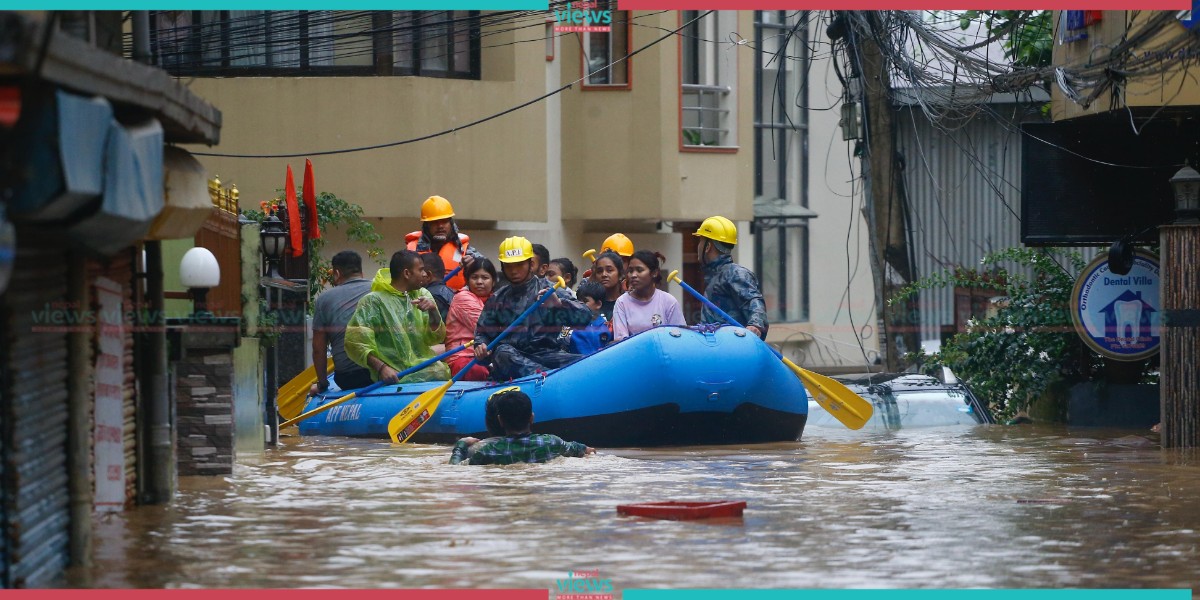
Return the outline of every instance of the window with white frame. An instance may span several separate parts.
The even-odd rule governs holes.
[[[727,37],[737,29],[736,11],[682,11],[683,27],[681,41],[681,133],[684,147],[736,147],[736,70],[737,52]]]
[[[807,34],[810,11],[755,11],[755,109],[754,132],[755,174],[755,271],[760,280],[770,322],[802,322],[809,320],[809,240],[808,219],[815,214],[808,210],[808,153],[807,74],[811,59]]]
[[[613,0],[599,0],[596,11],[608,11],[611,15],[610,32],[585,32],[579,33],[583,50],[583,73],[586,77],[584,87],[599,86],[628,86],[630,82],[630,59],[620,60],[628,55],[630,50],[629,11],[616,11],[617,2]]]

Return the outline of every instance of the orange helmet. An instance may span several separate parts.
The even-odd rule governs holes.
[[[635,250],[632,242],[628,237],[621,233],[615,233],[606,239],[601,246],[601,252],[610,250],[623,257],[628,257],[632,256]]]
[[[425,200],[421,207],[421,221],[424,222],[434,221],[454,217],[455,214],[451,204],[448,200],[440,196],[434,195]]]

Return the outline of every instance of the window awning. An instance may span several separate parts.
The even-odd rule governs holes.
[[[152,224],[146,239],[155,240],[192,238],[212,214],[214,207],[208,192],[206,172],[203,166],[189,153],[177,147],[166,147],[163,156],[163,210]]]
[[[779,198],[767,198],[759,196],[755,198],[753,208],[755,221],[778,221],[785,222],[811,219],[818,217],[818,213],[810,209]]]

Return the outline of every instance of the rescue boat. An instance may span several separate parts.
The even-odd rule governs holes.
[[[489,396],[502,388],[517,385],[531,398],[535,417],[533,432],[553,434],[595,447],[731,444],[794,441],[801,437],[808,415],[809,396],[798,377],[760,339],[741,327],[704,325],[693,327],[664,326],[652,329],[611,345],[568,366],[508,382],[457,382],[450,388],[427,423],[413,436],[414,443],[451,443],[464,436],[488,437],[484,409]],[[422,393],[438,386],[440,381],[384,386],[300,422],[299,434],[380,438],[388,438],[387,426],[390,419]],[[329,390],[308,400],[306,412],[345,395],[349,390],[339,390],[331,377]]]

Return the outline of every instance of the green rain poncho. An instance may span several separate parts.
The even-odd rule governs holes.
[[[344,344],[347,355],[354,362],[368,368],[368,356],[373,353],[394,369],[401,371],[435,356],[430,346],[444,342],[445,328],[443,323],[431,331],[429,315],[414,306],[413,301],[423,297],[433,301],[432,295],[424,288],[409,292],[401,292],[392,287],[390,270],[385,268],[378,271],[372,283],[372,291],[361,299],[346,329]],[[447,365],[439,361],[426,368],[402,378],[401,383],[449,380],[450,374]],[[378,380],[378,374],[372,371],[372,378]]]

